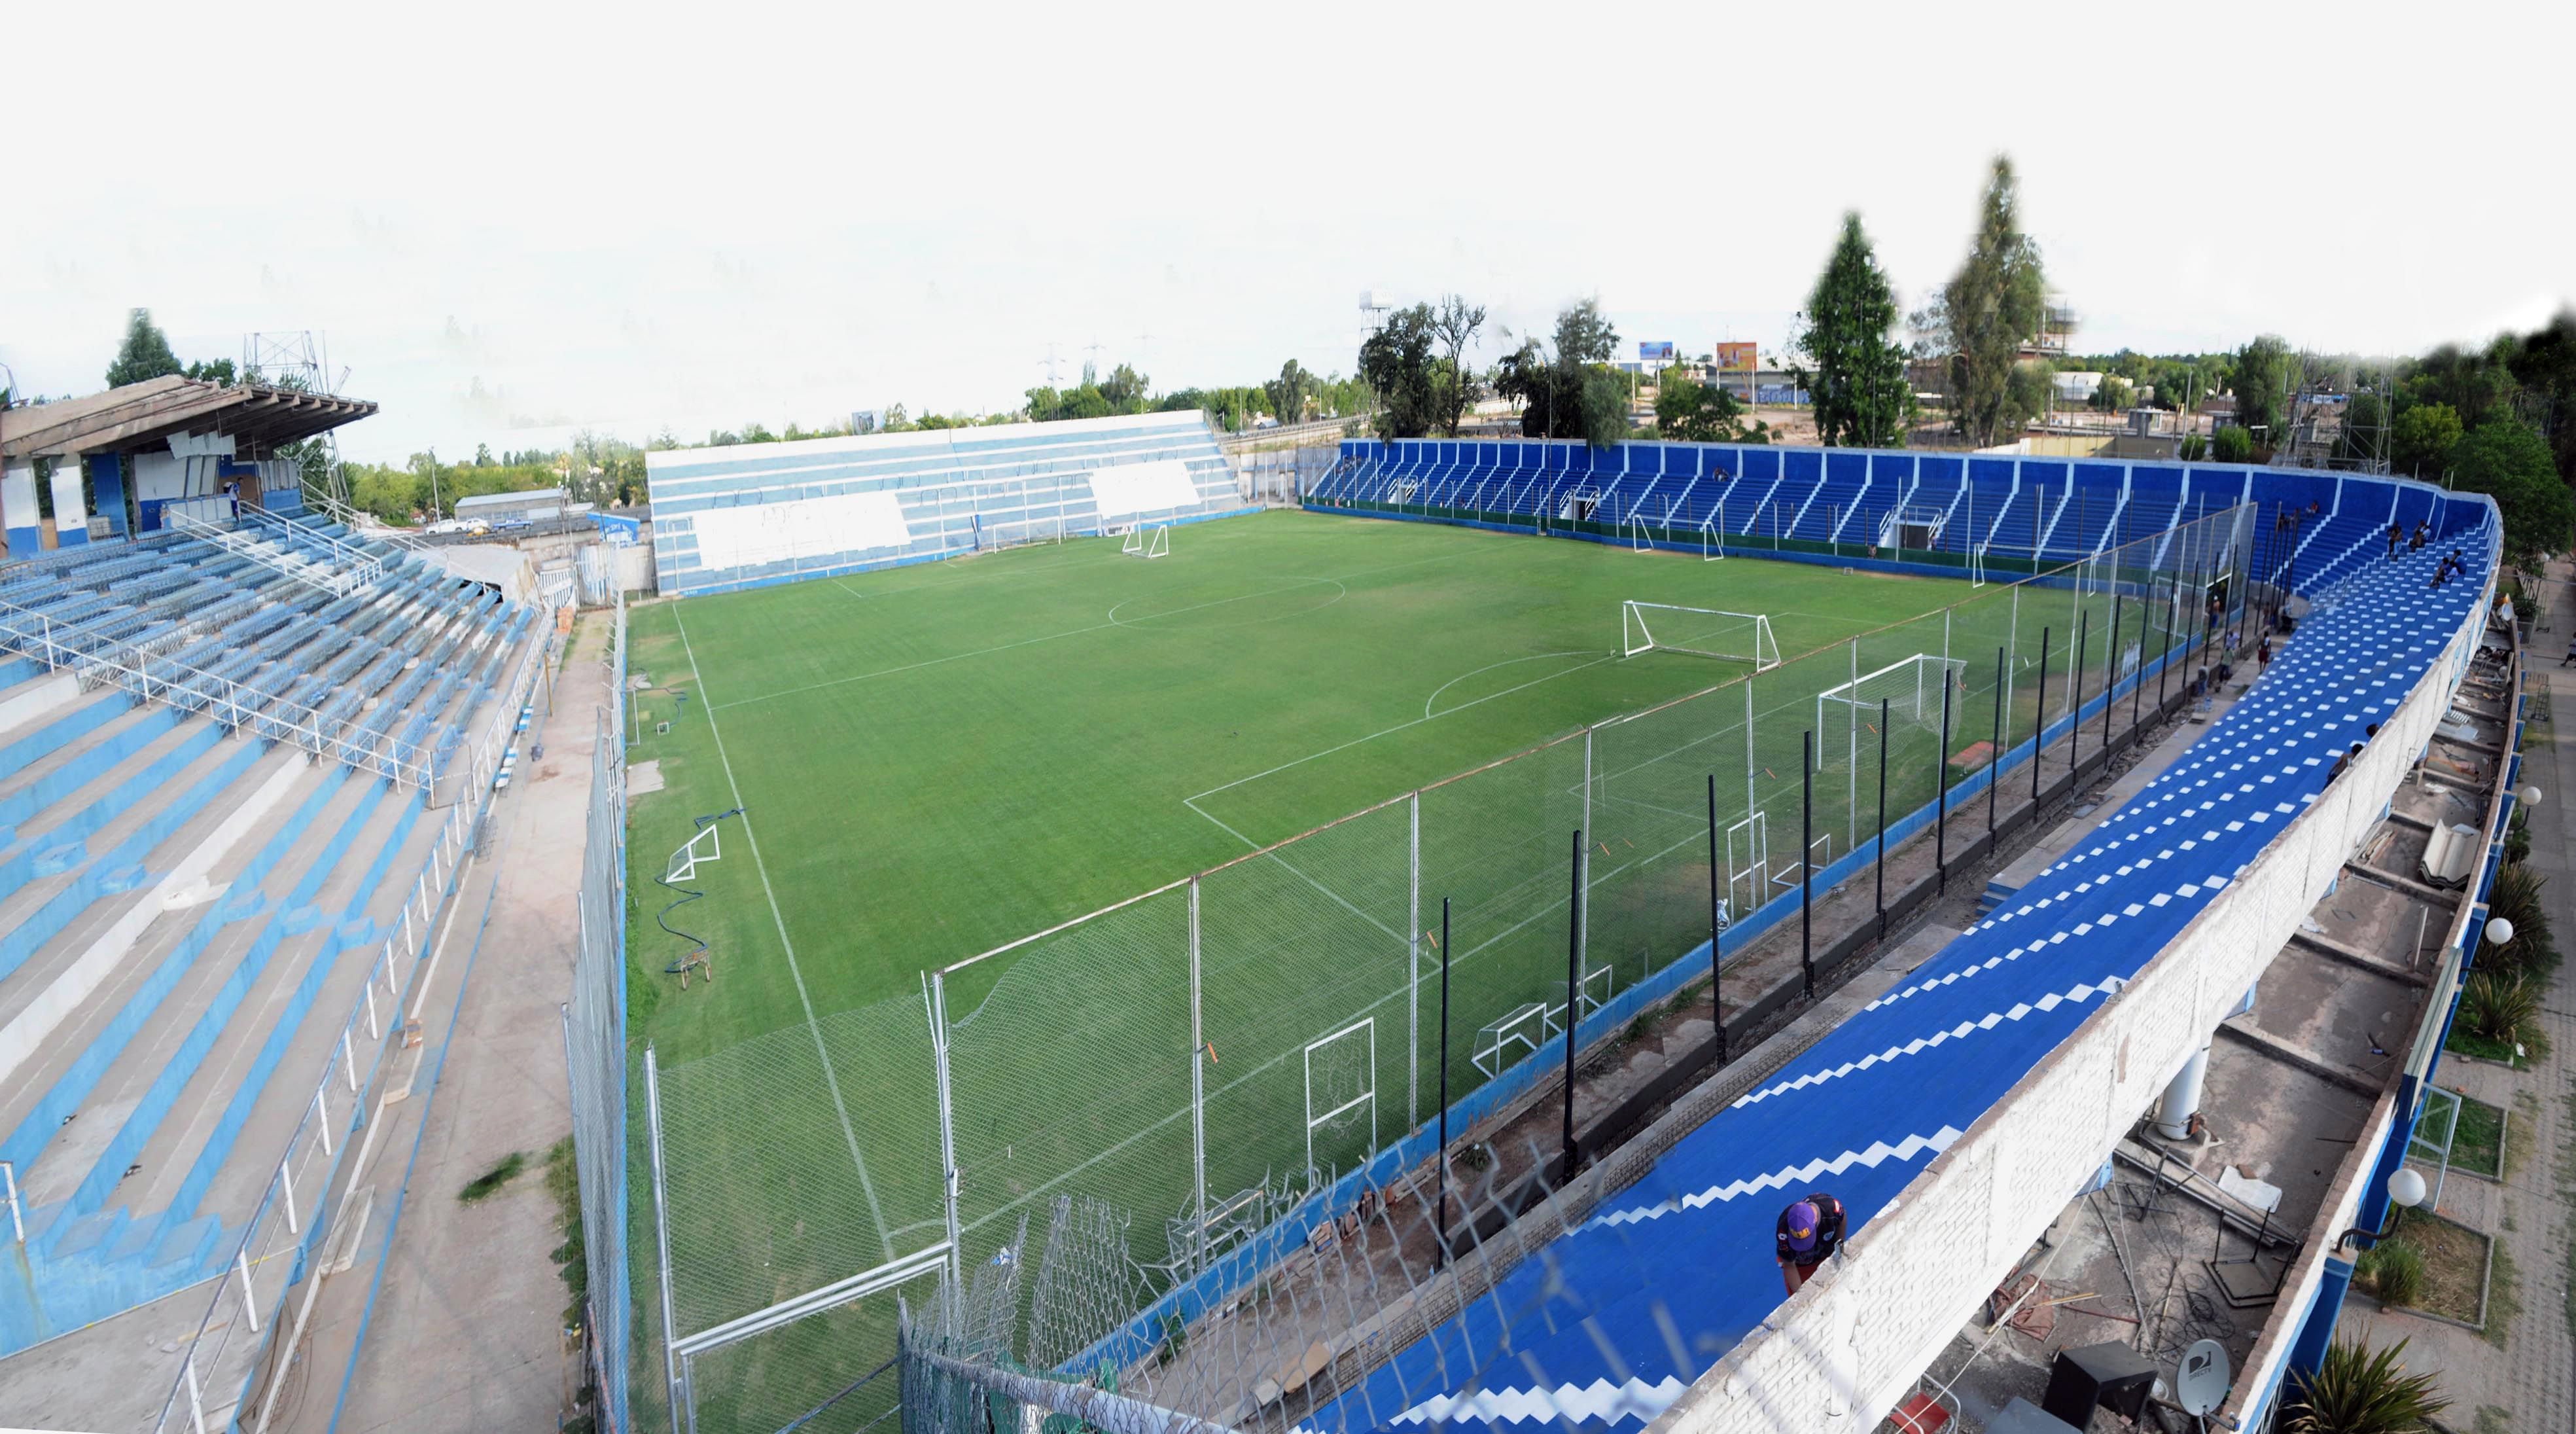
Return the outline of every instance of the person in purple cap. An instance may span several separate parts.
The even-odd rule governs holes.
[[[1788,1206],[1779,1216],[1775,1230],[1776,1254],[1788,1294],[1795,1294],[1824,1260],[1837,1253],[1845,1237],[1846,1221],[1845,1208],[1837,1198],[1823,1192],[1813,1192]]]

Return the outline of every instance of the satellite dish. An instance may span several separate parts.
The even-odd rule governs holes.
[[[2232,1377],[2226,1350],[2216,1339],[2202,1339],[2188,1347],[2182,1358],[2176,1383],[2177,1404],[2186,1412],[2197,1417],[2215,1411],[2230,1389]]]

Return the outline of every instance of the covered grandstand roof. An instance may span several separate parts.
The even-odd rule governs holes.
[[[177,434],[206,433],[232,435],[246,456],[254,456],[374,414],[379,406],[371,401],[251,384],[226,386],[172,375],[69,400],[0,410],[0,460],[156,448]]]

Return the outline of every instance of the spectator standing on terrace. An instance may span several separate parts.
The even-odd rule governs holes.
[[[2397,558],[2403,530],[2398,523],[2392,522],[2387,529],[2388,555],[2392,562]]]
[[[2257,649],[2258,667],[2258,676],[2263,672],[2267,672],[2269,663],[2272,658],[2272,645],[2267,635],[2259,641]]]
[[[1775,1232],[1776,1255],[1788,1294],[1795,1294],[1823,1261],[1839,1252],[1846,1234],[1846,1211],[1840,1200],[1823,1192],[1813,1192],[1788,1206],[1779,1216]]]

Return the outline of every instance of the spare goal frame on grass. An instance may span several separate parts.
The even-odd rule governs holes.
[[[1758,671],[1780,666],[1782,660],[1767,615],[1631,600],[1622,603],[1623,657],[1633,657],[1655,649],[1749,663]],[[1650,625],[1659,620],[1666,625],[1660,637]]]
[[[1169,555],[1169,526],[1142,527],[1129,527],[1123,538],[1121,552],[1125,555],[1151,559]]]

